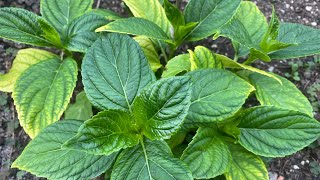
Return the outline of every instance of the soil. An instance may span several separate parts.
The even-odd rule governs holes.
[[[0,178],[5,180],[10,179],[39,179],[28,173],[10,168],[11,163],[15,160],[30,140],[19,125],[11,94],[0,92]],[[315,105],[315,118],[320,120],[320,107],[316,105],[320,100],[320,56],[309,57],[290,60],[276,61],[269,63],[257,62],[253,66],[288,77]],[[269,169],[270,179],[275,180],[313,180],[320,179],[320,142],[318,141],[310,146],[295,154],[287,157],[274,159],[264,159]],[[279,17],[282,21],[300,23],[320,29],[320,0],[253,0],[265,14],[269,18],[272,11],[272,4],[273,4]],[[17,51],[30,46],[28,46],[0,39],[0,73],[6,73],[10,68],[13,60]],[[179,52],[186,52],[186,48],[191,48],[199,44],[208,47],[216,52],[233,57],[233,50],[230,41],[226,39],[220,38],[216,40],[209,39],[194,43],[189,44],[181,48]],[[39,14],[39,0],[0,0],[0,7],[17,7],[29,10]],[[127,16],[123,3],[119,0],[101,0],[100,7],[110,9],[122,15]],[[187,2],[184,0],[182,6]]]

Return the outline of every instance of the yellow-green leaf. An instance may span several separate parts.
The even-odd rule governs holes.
[[[35,49],[29,48],[31,49],[25,49],[18,51],[16,57],[13,62],[12,67],[8,73],[6,74],[0,74],[0,90],[6,92],[12,92],[13,90],[14,85],[17,79],[28,67],[41,61],[53,58],[57,56],[47,51]]]
[[[158,0],[147,0],[149,1],[141,0],[124,0],[125,3],[129,8],[135,17],[138,17],[146,19],[158,25],[167,35],[167,36],[171,37],[170,32],[171,25],[170,22],[167,17],[164,9]]]
[[[160,63],[160,59],[158,54],[155,48],[153,43],[148,37],[142,36],[137,36],[133,38],[135,39],[134,40],[138,42],[144,53],[151,67],[151,68],[154,72],[158,70],[163,65]]]
[[[51,58],[31,66],[20,76],[15,84],[13,92],[13,97],[17,110],[20,123],[28,135],[32,138],[36,136],[43,128],[59,120],[66,108],[71,97],[74,88],[76,84],[77,74],[77,64],[73,59],[69,58],[62,60],[58,58]]]

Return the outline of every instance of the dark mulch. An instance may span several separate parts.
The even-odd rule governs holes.
[[[18,156],[30,140],[19,125],[11,94],[4,93],[0,92],[0,179],[38,179],[28,173],[14,169],[10,169],[10,165]],[[320,101],[320,68],[315,59],[319,57],[308,57],[298,60],[278,61],[270,63],[257,62],[254,65],[265,70],[271,71],[286,76],[295,83],[300,90],[312,101]],[[317,176],[316,168],[318,163],[320,174],[320,143],[316,142],[313,145],[293,155],[284,158],[270,159],[265,161],[269,164],[270,178],[273,179],[311,180],[320,179],[319,173]],[[318,28],[320,27],[320,4],[319,0],[284,0],[280,1],[276,0],[253,0],[269,18],[272,10],[272,4],[275,6],[277,13],[282,21],[293,22],[300,23]],[[25,48],[29,46],[19,44],[4,40],[0,40],[0,73],[6,73],[10,68],[17,50]],[[233,57],[233,51],[229,40],[221,38],[215,41],[210,39],[199,42],[186,45],[178,51],[185,52],[187,48],[191,48],[198,44],[208,47],[216,52]],[[39,14],[39,0],[0,0],[0,7],[17,7],[29,10]],[[120,0],[101,0],[100,7],[110,9],[123,15],[127,14],[123,5]],[[316,119],[320,120],[320,109],[316,109],[317,113],[315,115]],[[297,66],[297,69],[292,70],[292,66]]]

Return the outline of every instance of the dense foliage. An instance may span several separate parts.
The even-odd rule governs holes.
[[[320,136],[320,123],[313,119],[313,109],[306,97],[289,81],[283,77],[254,68],[250,64],[258,60],[267,61],[301,57],[320,53],[320,30],[298,24],[281,23],[274,11],[269,23],[254,3],[240,0],[190,0],[183,12],[168,0],[123,0],[134,17],[124,18],[109,10],[92,9],[93,0],[41,0],[41,16],[18,8],[0,8],[0,37],[36,46],[56,48],[61,52],[60,56],[44,50],[34,49],[24,49],[19,51],[9,72],[0,76],[0,91],[12,92],[21,125],[32,140],[12,165],[12,167],[27,171],[37,176],[52,179],[90,179],[106,172],[106,179],[209,179],[223,176],[227,179],[268,179],[268,174],[261,157],[281,157],[295,153],[315,141]],[[177,54],[177,49],[184,43],[201,40],[211,36],[215,39],[221,36],[231,39],[236,53],[233,59],[213,52],[206,47],[198,46],[184,54]],[[80,71],[85,91],[78,94],[75,103],[68,105],[77,82],[78,71]],[[256,98],[260,105],[248,108],[245,101],[249,98]],[[64,120],[59,120],[64,113]],[[101,111],[94,115],[96,110]]]

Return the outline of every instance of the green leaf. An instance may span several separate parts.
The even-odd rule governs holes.
[[[289,44],[281,42],[276,40],[278,36],[279,32],[280,20],[276,14],[275,11],[274,6],[273,9],[272,16],[270,21],[268,30],[265,34],[263,39],[260,44],[261,49],[265,52],[267,53],[282,49],[286,48],[292,45],[293,44]]]
[[[21,74],[15,84],[13,92],[13,97],[18,114],[19,120],[21,125],[29,136],[33,138],[45,127],[59,120],[66,108],[71,97],[76,84],[77,76],[77,64],[73,59],[69,58],[62,61],[58,58],[50,58],[52,59],[45,60],[31,66]]]
[[[190,54],[191,66],[191,71],[198,69],[215,68],[222,68],[222,64],[219,59],[217,59],[215,54],[214,54],[208,49],[202,46],[197,46],[194,51],[188,50]]]
[[[178,159],[173,157],[167,144],[161,141],[147,141],[146,143],[142,142],[140,146],[136,146],[132,148],[127,149],[122,152],[117,159],[112,171],[111,178],[115,180],[132,179],[143,180],[147,179],[150,180],[154,179],[177,180],[193,180],[192,175],[190,171],[186,165]]]
[[[240,6],[237,12],[233,18],[229,23],[222,27],[220,31],[220,35],[227,37],[241,44],[239,51],[243,54],[243,50],[248,52],[248,48],[253,48],[260,49],[260,45],[259,45],[262,40],[268,29],[268,24],[266,19],[262,12],[258,9],[257,5],[252,2],[247,1],[243,1]]]
[[[318,43],[320,40],[320,31],[319,29],[315,29],[310,27],[298,24],[288,23],[281,23],[280,26],[279,34],[277,39],[278,41],[290,44],[295,44],[287,48],[271,53],[270,56],[273,59],[277,59],[277,60],[294,58],[312,55],[320,53],[320,43]]]
[[[183,54],[176,56],[169,60],[166,66],[166,70],[163,72],[162,77],[165,78],[171,77],[176,75],[184,71],[190,71],[191,67],[190,59],[190,55],[188,54]]]
[[[239,145],[238,144],[234,144],[230,141],[228,144],[232,157],[227,171],[225,174],[226,179],[229,180],[252,180],[256,179],[263,180],[269,180],[268,173],[268,172],[262,160],[257,156],[249,152]]]
[[[67,38],[64,42],[65,47],[69,50],[71,51],[80,52],[86,52],[86,50],[101,36],[97,33],[95,33],[95,30],[99,27],[108,23],[108,22],[103,16],[94,14],[95,13],[87,13],[73,20],[68,26],[67,34]]]
[[[71,179],[91,179],[96,177],[104,172],[112,166],[117,155],[116,153],[109,156],[96,156],[77,151],[61,149],[61,145],[76,134],[77,130],[82,123],[82,121],[70,120],[63,120],[49,126],[39,133],[37,137],[30,142],[19,157],[14,162],[12,165],[13,168],[18,168],[21,170],[27,171],[39,177],[44,177],[50,179],[62,180]]]
[[[23,9],[15,8],[0,8],[0,37],[11,40],[19,42],[33,45],[38,46],[52,46],[52,44],[42,36],[43,32],[39,23],[40,17],[33,13]]]
[[[185,9],[185,15],[186,23],[194,22],[198,22],[197,26],[192,30],[188,37],[188,40],[193,41],[199,40],[207,37],[215,33],[224,25],[231,19],[236,12],[240,4],[241,0],[222,0],[224,1],[218,0],[190,0]]]
[[[191,94],[190,81],[189,77],[171,77],[173,78],[163,79],[159,80],[150,86],[145,89],[135,100],[133,104],[133,113],[135,117],[137,125],[141,128],[141,132],[150,139],[167,139],[171,137],[180,127],[184,120],[187,114],[190,103]]]
[[[84,121],[89,119],[93,116],[92,107],[92,106],[87,97],[84,91],[83,91],[79,93],[76,98],[76,102],[74,104],[70,104],[65,112],[65,119],[69,119],[84,120]]]
[[[165,13],[165,11],[161,4],[158,0],[147,0],[149,1],[141,0],[124,0],[125,3],[129,8],[135,17],[138,17],[149,20],[161,28],[165,33],[168,37],[171,37],[170,29],[171,27],[170,21],[168,19]],[[145,27],[145,26],[146,25],[142,26]]]
[[[171,41],[170,39],[162,29],[152,22],[148,20],[140,18],[133,17],[131,18],[127,18],[121,19],[111,22],[108,24],[97,29],[96,32],[100,32],[105,31],[112,32],[129,34],[136,35],[147,36],[147,37],[165,41]]]
[[[40,10],[43,17],[58,31],[62,38],[63,39],[64,39],[67,32],[67,25],[68,25],[76,18],[82,15],[86,12],[92,9],[93,0],[41,0],[40,3]]]
[[[41,61],[53,58],[58,58],[57,56],[47,51],[29,48],[30,49],[27,49],[19,50],[13,62],[12,67],[8,73],[6,74],[0,74],[0,90],[6,92],[12,92],[17,79],[22,73],[32,65],[37,63]]]
[[[65,148],[84,151],[90,154],[101,155],[108,155],[123,149],[134,146],[139,143],[139,136],[136,132],[135,128],[132,123],[133,123],[133,117],[128,113],[123,111],[117,110],[108,110],[99,113],[91,119],[85,122],[79,129],[77,134],[63,145],[64,149]]]
[[[185,20],[183,15],[181,11],[174,5],[168,0],[164,0],[164,7],[166,15],[169,20],[174,27],[175,30],[176,28],[176,27],[185,25]]]
[[[231,159],[231,156],[228,147],[224,142],[219,136],[221,136],[212,128],[199,128],[196,135],[193,138],[187,149],[183,153],[181,158],[190,168],[195,179],[206,179],[213,178],[224,173],[227,169],[229,163]]]
[[[121,19],[122,17],[116,13],[108,9],[93,9],[89,12],[92,12],[98,15],[100,15],[104,17],[109,20],[114,20]]]
[[[224,120],[232,116],[241,108],[251,91],[255,90],[251,85],[234,74],[228,71],[219,69],[204,69],[190,72],[186,75],[190,76],[193,83],[192,86],[192,92],[191,105],[189,109],[188,115],[185,123],[195,126],[204,125],[207,123],[215,122]]]
[[[89,49],[84,58],[84,61],[82,65],[82,72],[84,88],[89,99],[93,105],[103,109],[118,109],[127,111],[131,111],[130,109],[134,99],[139,92],[145,87],[154,81],[155,81],[155,77],[142,51],[137,42],[130,38],[130,36],[111,33],[103,36],[94,43]]]
[[[270,73],[268,73],[264,71],[251,66],[245,65],[237,62],[225,56],[219,54],[215,54],[217,59],[222,62],[223,66],[223,67],[227,68],[238,69],[242,69],[247,70],[251,72],[257,73],[267,77],[272,78],[277,81],[281,84],[282,82],[278,77]]]
[[[308,100],[298,89],[295,85],[288,80],[280,76],[274,75],[283,83],[281,84],[275,80],[270,78],[266,78],[259,74],[254,73],[249,76],[250,81],[256,89],[256,94],[257,98],[262,105],[271,105],[298,111],[307,114],[311,117],[313,117],[313,110],[312,106]]]
[[[160,62],[160,58],[157,51],[156,50],[152,41],[152,40],[144,36],[137,36],[133,38],[133,39],[138,42],[144,53],[150,65],[152,70],[155,72],[160,68],[162,67],[162,64]]]
[[[259,107],[251,108],[245,111],[237,118],[241,121],[238,126],[241,132],[240,139],[240,144],[253,153],[259,155],[269,157],[282,157],[296,152],[310,144],[318,138],[320,134],[320,123],[305,114],[295,111],[272,106],[261,106]]]
[[[49,24],[43,19],[42,18],[38,20],[38,22],[43,32],[42,36],[48,40],[54,45],[58,48],[61,49],[62,47],[62,45],[59,33]]]

